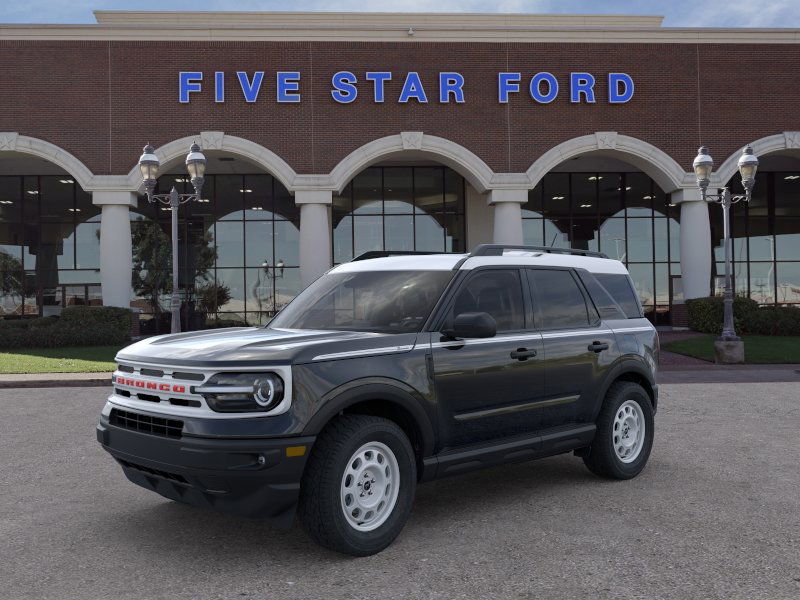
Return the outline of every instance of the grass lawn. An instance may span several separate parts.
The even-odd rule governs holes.
[[[120,350],[121,346],[93,346],[91,347],[80,347],[21,349],[12,351],[0,352],[0,374],[23,373],[56,373],[79,372],[112,372],[116,366],[113,360],[116,353]]]
[[[800,337],[792,336],[741,336],[745,345],[745,362],[754,364],[795,363],[800,363]],[[715,334],[667,343],[662,346],[664,350],[694,357],[714,362],[714,342],[717,337]]]

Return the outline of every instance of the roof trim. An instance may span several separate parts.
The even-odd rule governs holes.
[[[245,12],[105,11],[95,11],[96,24],[0,24],[0,40],[74,41],[194,41],[245,42],[249,41],[393,42],[576,43],[599,43],[780,44],[800,42],[800,29],[778,28],[771,29],[741,28],[661,28],[663,17],[644,15],[603,15],[468,13]]]
[[[157,17],[159,24],[172,25],[197,25],[206,27],[235,24],[253,26],[281,27],[286,25],[319,26],[334,26],[338,28],[359,27],[378,25],[399,25],[405,27],[422,24],[428,27],[453,26],[464,27],[481,26],[504,27],[512,26],[547,27],[660,27],[665,17],[656,15],[498,13],[391,12],[282,11],[154,11],[94,10],[94,15],[98,24],[107,25],[132,24],[152,24]]]

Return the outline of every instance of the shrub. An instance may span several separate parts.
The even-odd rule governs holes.
[[[242,320],[234,319],[213,319],[215,320],[210,320],[205,323],[205,329],[225,328],[234,327],[247,327],[248,323]]]
[[[764,307],[759,309],[750,323],[746,327],[746,333],[765,335],[772,335],[795,336],[800,335],[800,308],[788,307]]]
[[[760,307],[754,300],[736,296],[734,300],[734,326],[738,334],[763,335],[800,335],[800,308],[790,307]],[[722,330],[724,310],[723,298],[718,297],[687,300],[688,322],[690,329],[703,333],[720,334]]]
[[[114,307],[97,307],[77,306],[65,308],[59,317],[51,316],[42,318],[7,321],[0,321],[0,348],[49,347],[107,345],[125,344],[130,341],[131,311],[127,309]]]
[[[703,298],[686,300],[688,315],[688,327],[696,332],[720,334],[722,330],[724,311],[724,303],[721,297]],[[737,331],[742,332],[746,323],[751,320],[758,309],[758,303],[748,298],[736,296],[734,300],[734,325]]]

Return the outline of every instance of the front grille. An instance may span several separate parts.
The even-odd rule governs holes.
[[[147,434],[171,438],[181,438],[184,424],[182,420],[170,419],[146,415],[122,410],[115,408],[111,410],[109,420],[112,425]]]
[[[178,371],[172,373],[172,379],[195,381],[204,381],[205,377],[202,373],[176,372]]]
[[[123,466],[132,469],[151,475],[153,475],[180,483],[187,483],[187,480],[181,475],[160,470],[129,462],[121,459],[117,459]]]

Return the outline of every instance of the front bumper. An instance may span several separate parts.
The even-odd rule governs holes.
[[[97,440],[117,461],[130,481],[173,500],[243,517],[272,519],[280,526],[290,526],[293,520],[304,467],[315,438],[311,436],[255,439],[207,438],[185,435],[176,439],[143,433],[112,425],[106,416],[101,416],[97,429]],[[305,447],[301,456],[299,447]]]

